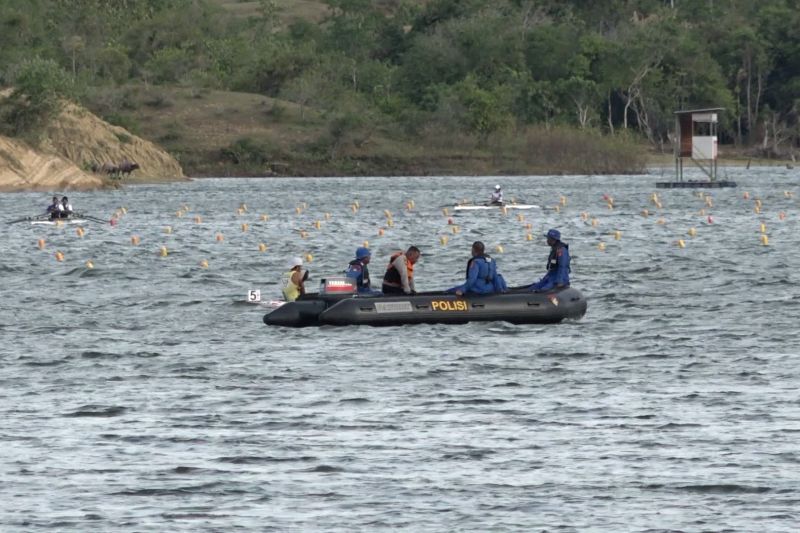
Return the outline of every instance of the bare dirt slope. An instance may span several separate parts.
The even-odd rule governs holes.
[[[121,127],[110,125],[88,111],[69,102],[57,117],[42,132],[41,140],[35,148],[21,140],[0,136],[0,191],[37,190],[47,191],[82,190],[114,186],[118,183],[111,180],[102,172],[91,172],[91,168],[100,168],[105,162],[116,166],[126,160],[139,164],[140,168],[121,181],[170,181],[186,179],[178,161],[165,151],[154,144],[131,134]]]
[[[0,191],[14,191],[27,190],[46,191],[83,190],[103,187],[106,181],[103,177],[84,172],[72,162],[60,156],[36,151],[24,143],[7,137],[0,136]]]

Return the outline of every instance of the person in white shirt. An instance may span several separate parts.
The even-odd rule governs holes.
[[[499,205],[503,204],[503,193],[500,185],[499,184],[495,186],[495,189],[491,195],[490,200],[490,205]]]
[[[72,215],[73,211],[72,205],[69,202],[67,197],[63,196],[61,201],[61,205],[60,218],[68,218]]]

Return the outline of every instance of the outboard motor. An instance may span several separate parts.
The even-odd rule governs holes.
[[[356,293],[356,283],[354,279],[343,276],[341,277],[330,277],[321,279],[319,291],[319,295],[334,295],[338,296],[347,295],[352,295]]]

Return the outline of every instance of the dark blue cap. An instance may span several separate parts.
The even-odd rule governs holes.
[[[368,248],[364,247],[358,247],[356,251],[356,259],[362,259],[371,256],[371,253]]]
[[[550,229],[545,235],[545,237],[555,239],[553,240],[560,241],[561,237],[560,233],[558,230],[554,229]]]

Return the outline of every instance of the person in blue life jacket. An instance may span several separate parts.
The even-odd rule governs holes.
[[[497,273],[496,261],[485,253],[485,246],[480,240],[473,243],[471,250],[472,257],[468,260],[466,272],[466,279],[465,283],[447,290],[448,293],[454,293],[459,296],[470,293],[477,294],[488,294],[500,292],[504,292],[507,288],[503,277]]]
[[[346,276],[355,280],[358,293],[364,295],[380,295],[382,292],[372,289],[370,279],[368,267],[371,257],[371,253],[367,247],[359,247],[356,251],[354,260],[351,260],[345,273]]]
[[[544,235],[547,239],[547,243],[551,248],[547,261],[546,274],[537,282],[529,286],[530,291],[542,292],[556,288],[568,287],[570,284],[569,276],[570,268],[570,258],[568,245],[562,242],[560,232],[555,229],[551,229]]]

